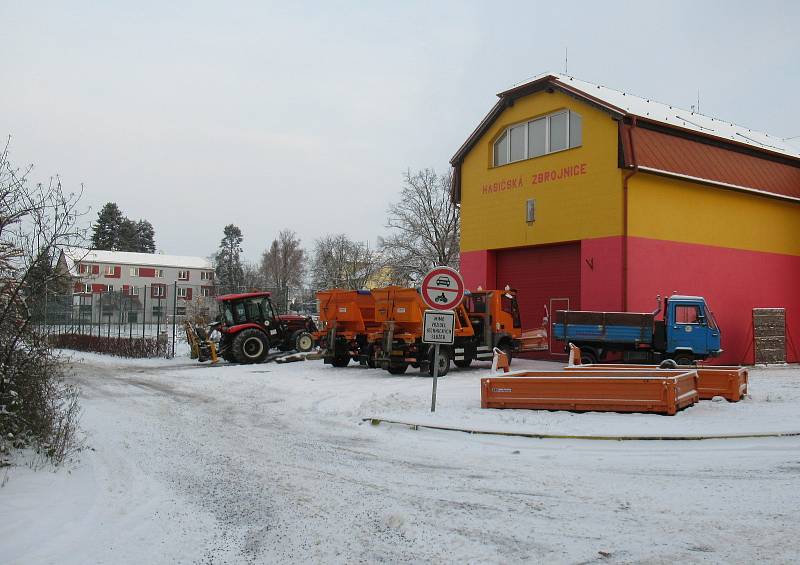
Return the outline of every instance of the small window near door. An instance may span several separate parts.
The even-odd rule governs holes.
[[[675,308],[675,323],[694,324],[699,323],[699,307],[697,306],[680,305]]]

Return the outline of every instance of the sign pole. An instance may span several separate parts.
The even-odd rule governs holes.
[[[436,402],[437,387],[438,375],[438,368],[440,349],[440,344],[436,343],[434,347],[434,357],[433,361],[434,365],[433,372],[432,395],[431,406],[431,412],[435,412]]]

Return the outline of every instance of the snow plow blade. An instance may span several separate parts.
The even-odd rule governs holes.
[[[582,373],[555,371],[520,371],[481,379],[481,408],[517,408],[545,410],[643,412],[673,415],[683,408],[693,405],[700,399],[697,390],[697,373],[693,370],[663,370],[656,373],[649,371],[587,371]]]
[[[739,402],[747,392],[749,375],[747,368],[738,366],[715,366],[711,367],[690,367],[697,373],[698,379],[697,389],[701,400],[708,400],[720,396],[731,402]],[[655,365],[615,364],[590,364],[564,367],[566,371],[584,372],[607,371],[635,371],[639,374],[643,371],[653,371],[659,373],[666,371],[673,371],[677,369],[661,369]]]

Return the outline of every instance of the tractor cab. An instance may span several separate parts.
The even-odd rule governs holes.
[[[217,330],[223,335],[220,344],[220,355],[228,361],[244,363],[257,363],[265,360],[270,348],[274,347],[284,351],[295,349],[302,352],[311,350],[313,346],[312,332],[317,330],[311,318],[295,315],[276,315],[269,291],[222,295],[217,298],[219,309],[219,316]]]

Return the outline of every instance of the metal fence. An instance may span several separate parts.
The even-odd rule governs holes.
[[[54,336],[63,336],[53,342],[62,344],[77,343],[85,344],[82,348],[92,347],[86,343],[96,343],[97,351],[106,352],[120,342],[107,341],[114,337],[118,340],[158,340],[158,346],[152,355],[135,355],[173,357],[181,352],[181,344],[185,344],[184,321],[199,325],[205,325],[216,319],[218,311],[216,296],[237,292],[270,291],[276,312],[316,316],[317,307],[314,289],[294,288],[278,291],[274,289],[226,288],[173,283],[129,286],[114,291],[86,288],[86,292],[77,292],[66,295],[50,295],[33,305],[33,321],[42,331]],[[90,342],[62,337],[88,335],[107,339]],[[120,355],[129,350],[144,351],[141,347],[120,347]]]

